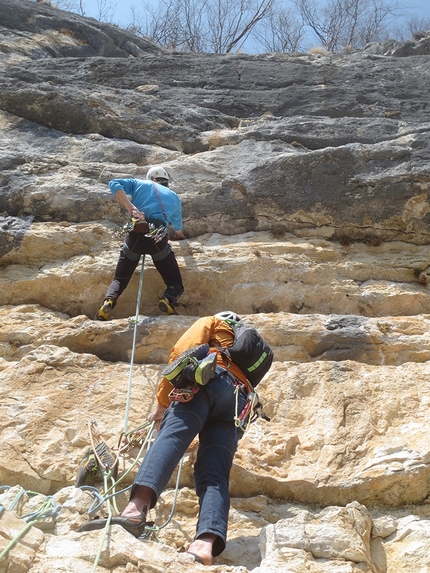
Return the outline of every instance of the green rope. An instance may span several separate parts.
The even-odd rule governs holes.
[[[150,425],[145,439],[139,450],[138,454],[135,459],[131,465],[121,477],[109,488],[105,491],[105,495],[125,479],[125,478],[133,469],[138,462],[140,457],[148,443],[152,439],[152,435],[154,431],[155,425],[155,420]]]
[[[93,566],[91,573],[95,573],[98,565],[99,559],[100,561],[102,551],[107,535],[109,526],[111,522],[112,518],[112,510],[111,505],[109,499],[107,504],[108,510],[108,518],[105,525],[102,538],[100,542],[98,551]],[[110,472],[104,474],[104,485],[106,490],[107,485],[108,475]]]
[[[51,496],[43,502],[38,511],[32,514],[31,513],[31,518],[26,525],[9,543],[3,550],[0,554],[0,560],[4,558],[20,539],[25,536],[25,535],[33,525],[33,524],[42,519],[49,517],[55,517],[61,508],[61,506],[56,506],[55,500]],[[39,495],[34,492],[29,492],[35,495]]]
[[[8,511],[12,511],[14,508],[19,502],[25,493],[26,493],[24,487],[23,489],[21,485],[20,487],[19,485],[20,489],[14,499],[11,503],[8,509],[10,510]]]
[[[180,462],[176,481],[174,499],[172,504],[172,508],[170,514],[168,518],[164,524],[160,526],[154,524],[145,526],[145,532],[144,539],[152,538],[161,544],[165,544],[158,536],[159,531],[168,525],[173,517],[176,507],[179,485],[180,478],[183,462],[183,457]]]
[[[2,560],[15,545],[27,532],[37,520],[37,519],[28,522],[26,526],[13,538],[0,554],[0,561]]]
[[[161,529],[167,526],[173,517],[176,506],[177,498],[179,487],[180,477],[184,458],[182,457],[180,461],[176,482],[175,489],[175,493],[171,512],[166,522],[161,526],[157,529]]]

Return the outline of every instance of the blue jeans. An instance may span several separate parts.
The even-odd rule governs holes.
[[[184,403],[175,402],[166,410],[156,439],[144,458],[133,484],[147,486],[155,492],[154,504],[166,486],[174,470],[194,438],[199,434],[199,446],[194,471],[194,481],[200,508],[196,532],[196,538],[205,533],[212,533],[218,536],[213,547],[213,556],[219,555],[225,549],[230,504],[229,487],[229,477],[234,455],[242,432],[236,428],[234,420],[236,402],[234,380],[224,369],[217,367],[215,377],[205,386],[201,387],[190,402]],[[246,396],[240,391],[238,409],[240,413],[245,404]]]

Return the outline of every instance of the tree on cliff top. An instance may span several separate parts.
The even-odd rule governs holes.
[[[147,37],[165,47],[184,52],[228,53],[249,50],[252,45],[252,52],[299,52],[309,49],[312,35],[326,51],[337,52],[346,49],[360,49],[370,42],[383,41],[388,39],[405,40],[430,28],[430,17],[409,17],[399,5],[400,0],[141,0],[142,12],[131,7],[130,25],[126,28],[132,33]],[[53,5],[86,16],[86,3],[90,0],[52,0]],[[101,21],[112,21],[115,5],[113,0],[94,0],[97,7],[97,18]]]
[[[313,0],[293,0],[303,21],[314,33],[323,47],[332,52],[337,52],[347,47],[353,49],[364,47],[367,43],[386,39],[386,32],[390,22],[390,17],[394,16],[397,9],[397,1],[373,0],[328,0],[324,3]]]
[[[131,29],[139,34],[143,35],[166,47],[180,51],[219,53],[228,53],[239,50],[247,40],[253,30],[259,22],[267,18],[274,0],[160,0],[156,7],[152,4],[144,4],[145,18],[132,9],[133,18]]]

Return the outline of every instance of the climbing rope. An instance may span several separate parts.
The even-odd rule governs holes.
[[[130,435],[127,431],[131,393],[131,389],[133,368],[137,333],[138,322],[140,310],[142,286],[143,286],[143,279],[145,255],[143,255],[139,284],[134,323],[133,340],[130,367],[129,382],[127,395],[123,434],[125,436]],[[167,521],[163,525],[158,527],[156,525],[145,527],[145,530],[149,530],[156,540],[160,541],[157,536],[156,533],[167,525],[171,520],[174,514],[179,486],[180,477],[183,461],[182,457],[179,466],[175,489],[174,500],[171,513]],[[152,422],[148,436],[143,445],[141,450],[142,452],[147,443],[149,448],[155,426],[155,422]],[[140,452],[139,455],[134,462],[136,463],[140,456]],[[129,473],[134,465],[126,472]],[[125,477],[126,473],[124,476],[121,476],[120,481]],[[136,430],[133,435],[136,436]],[[161,236],[157,239],[160,240]]]
[[[16,544],[37,521],[51,517],[55,519],[62,507],[58,506],[54,497],[52,496],[47,496],[45,500],[41,505],[37,511],[24,515],[20,518],[27,522],[26,526],[10,541],[0,554],[0,560],[3,559]],[[25,490],[22,487],[8,508],[11,512],[18,503],[22,497],[26,494],[30,497],[40,495],[39,493]],[[6,509],[6,508],[3,504],[0,509],[0,518]],[[0,489],[9,489],[9,486],[5,486]]]
[[[100,468],[105,472],[114,470],[118,464],[120,452],[119,450],[114,459],[109,448],[104,440],[102,439],[100,431],[97,428],[97,424],[95,420],[91,420],[88,424],[90,439],[93,451],[98,463]],[[96,446],[94,442],[94,437],[96,437],[99,442]]]
[[[145,260],[145,255],[143,255],[142,260],[142,265],[141,269],[139,282],[138,293],[136,304],[136,310],[135,314],[133,336],[132,351],[130,363],[129,378],[127,395],[124,419],[124,425],[123,430],[124,434],[127,432],[129,415],[130,404],[131,396],[131,390],[133,374],[133,370],[135,350],[139,315],[140,311],[141,295],[143,283],[144,266]]]
[[[96,487],[83,485],[80,489],[91,492],[95,499],[87,513],[92,514],[102,505],[106,502],[108,515],[106,524],[93,567],[92,573],[96,572],[113,514],[112,505],[118,514],[115,497],[129,490],[131,486],[116,492],[117,485],[134,469],[145,449],[149,449],[152,441],[155,428],[155,421],[146,423],[131,431],[128,430],[129,415],[135,351],[143,281],[145,255],[143,255],[135,313],[132,349],[125,409],[123,430],[119,439],[118,451],[113,461],[110,455],[110,450],[103,440],[96,445],[93,438],[102,439],[95,420],[91,420],[88,425],[92,449],[104,481],[103,496]],[[49,495],[38,510],[22,517],[28,524],[13,538],[0,554],[0,560],[6,555],[37,521],[51,517],[55,519],[62,507],[57,505],[54,497]],[[153,523],[148,523],[141,538],[145,539],[151,536],[158,541],[162,543],[157,534],[162,529],[168,525],[175,512],[183,461],[183,457],[179,465],[172,508],[169,517],[163,525],[157,526]],[[119,462],[119,456],[135,446],[140,446],[139,453],[125,473],[117,480],[113,478],[112,472]],[[35,492],[26,492],[22,487],[8,509],[13,510],[24,495],[40,495]],[[6,509],[5,505],[0,504],[0,519]],[[96,449],[101,445],[106,446],[106,450],[102,448]],[[2,486],[0,489],[9,489],[9,486]],[[111,485],[107,484],[110,479]],[[121,440],[126,440],[122,444]]]
[[[95,559],[91,573],[95,573],[99,562],[104,544],[107,536],[108,530],[108,525],[110,524],[112,517],[112,510],[111,505],[109,499],[107,503],[108,513],[108,517],[106,525],[104,529],[102,537],[99,544],[99,548]],[[107,475],[105,472],[104,478],[105,490],[107,487]]]
[[[139,451],[133,462],[124,474],[111,486],[105,489],[103,496],[102,496],[97,488],[90,486],[82,486],[81,489],[91,491],[98,502],[97,505],[92,505],[88,511],[89,514],[96,512],[105,501],[131,489],[132,485],[120,491],[116,492],[115,489],[117,485],[126,478],[128,474],[132,471],[142,455],[145,448],[149,449],[155,428],[155,422],[149,422],[146,424],[148,431],[145,439],[142,443]],[[112,494],[108,495],[112,490],[114,490]],[[127,443],[127,449],[129,446]]]
[[[121,453],[127,452],[130,448],[135,447],[139,447],[142,445],[144,438],[144,430],[149,428],[153,423],[149,422],[145,422],[133,430],[126,432],[121,435],[120,439],[127,441],[121,445]]]

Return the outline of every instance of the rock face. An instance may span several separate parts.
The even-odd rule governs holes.
[[[111,498],[103,499],[101,481],[82,489],[73,487],[80,462],[91,443],[88,425],[93,418],[107,443],[115,449],[122,431],[139,428],[153,407],[158,379],[174,343],[197,317],[231,308],[259,329],[275,351],[275,363],[258,389],[270,422],[258,419],[240,442],[231,476],[232,505],[227,550],[214,561],[213,571],[309,573],[414,573],[428,570],[429,536],[430,269],[429,34],[409,42],[368,45],[362,52],[337,55],[306,54],[216,55],[172,53],[117,28],[42,4],[15,0],[0,0],[0,222],[0,573],[90,572],[191,571],[199,567],[188,554],[177,552],[192,540],[198,511],[192,476],[197,444],[193,444],[152,513],[156,533],[143,543],[114,525],[109,532],[76,533],[89,514],[107,515]],[[182,197],[186,241],[171,240],[186,284],[176,317],[159,316],[157,297],[165,289],[151,261],[145,260],[140,308],[136,309],[140,266],[111,316],[105,324],[91,320],[111,280],[122,239],[115,234],[127,220],[106,185],[112,177],[144,176],[149,165],[162,162],[173,176],[172,188]],[[121,489],[131,485],[141,442],[137,438],[120,460]],[[116,495],[116,512],[126,504],[127,491]]]

